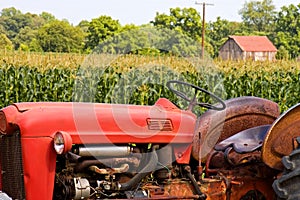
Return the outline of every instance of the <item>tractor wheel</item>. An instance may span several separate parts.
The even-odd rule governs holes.
[[[278,104],[272,101],[266,99],[255,97],[249,96],[241,97],[230,99],[225,102],[227,108],[221,111],[211,110],[206,112],[200,116],[197,122],[197,128],[193,140],[193,150],[192,152],[194,159],[204,162],[208,153],[214,148],[215,144],[243,130],[257,126],[263,125],[272,124],[275,120],[280,114],[279,108]]]
[[[283,175],[276,180],[275,180],[272,186],[275,192],[279,199],[293,200],[300,199],[300,185],[299,187],[300,179],[300,148],[297,149],[292,151],[291,154],[282,158],[282,163],[284,167]],[[299,136],[297,139],[298,145],[300,141],[300,140]]]

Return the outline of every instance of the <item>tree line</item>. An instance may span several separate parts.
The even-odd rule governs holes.
[[[200,43],[202,30],[202,18],[199,12],[193,8],[170,8],[169,13],[156,13],[155,18],[148,23],[139,26],[132,24],[121,25],[118,20],[106,15],[102,15],[89,21],[83,20],[77,25],[70,24],[67,20],[59,20],[50,13],[44,12],[40,14],[24,13],[13,7],[2,9],[0,17],[0,48],[4,49],[42,52],[89,53],[100,46],[107,51],[115,52],[148,53],[162,53],[161,49],[156,49],[156,47],[161,46],[171,51],[181,51],[188,52],[188,49],[181,49],[188,41],[189,45],[195,41]],[[283,6],[277,12],[272,0],[264,0],[260,1],[247,1],[239,11],[242,21],[240,22],[229,21],[220,17],[214,21],[206,22],[205,27],[205,48],[211,57],[217,57],[219,48],[227,39],[229,35],[266,35],[274,44],[278,50],[277,56],[279,59],[286,58],[297,58],[300,54],[300,4]],[[140,29],[149,30],[154,27],[163,30],[172,30],[176,35],[161,30],[155,39],[164,45],[154,45],[148,44],[146,39],[152,33],[139,32]],[[178,46],[167,47],[170,42],[175,40]],[[128,43],[119,43],[123,40]],[[194,49],[200,48],[193,45]],[[138,50],[146,46],[146,49]]]

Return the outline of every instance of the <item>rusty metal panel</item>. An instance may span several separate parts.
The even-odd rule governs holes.
[[[283,166],[281,162],[282,157],[290,154],[295,147],[295,140],[297,136],[300,136],[300,103],[291,108],[279,117],[273,124],[270,128],[265,138],[262,148],[262,158],[265,164],[266,164],[270,167],[275,169],[282,170]]]
[[[272,101],[266,99],[255,97],[248,96],[246,97],[242,97],[230,99],[225,101],[226,105],[226,110],[220,111],[210,110],[206,112],[199,118],[198,123],[198,127],[197,131],[194,135],[193,142],[193,157],[197,160],[202,160],[204,163],[208,153],[212,150],[215,144],[243,130],[254,127],[262,125],[272,124],[275,120],[280,114],[279,108],[278,104]]]
[[[216,200],[239,199],[243,198],[246,199],[259,199],[256,192],[262,195],[266,199],[274,199],[275,195],[272,186],[273,179],[260,178],[261,179],[248,176],[240,177],[242,176],[236,177],[233,175],[227,175],[223,177],[213,178],[207,178],[203,179],[201,184],[199,183],[200,190],[207,196],[206,200]],[[193,187],[189,181],[184,181],[179,179],[170,181],[162,186],[157,186],[149,185],[144,187],[144,189],[148,189],[150,192],[149,199],[198,199],[198,196],[193,192]],[[250,196],[249,193],[251,191],[256,191]],[[252,197],[250,198],[245,198],[247,197]]]
[[[179,179],[175,179],[169,181],[165,184],[161,186],[155,186],[150,184],[143,187],[143,189],[149,190],[150,194],[149,195],[149,199],[199,199],[199,196],[194,194],[193,191],[192,186],[189,181],[184,181]]]
[[[207,195],[207,200],[226,200],[226,192],[227,188],[226,184],[224,180],[217,180],[211,179],[213,180],[206,179],[208,180],[203,180],[205,184],[201,185],[201,191]]]
[[[163,197],[168,197],[171,199],[175,199],[174,197],[181,199],[197,199],[197,195],[194,194],[193,187],[189,181],[175,180],[172,181],[168,184],[164,185],[163,192],[155,194],[152,191],[151,199],[160,197],[160,199],[163,199]],[[199,184],[200,190],[207,195],[207,199],[205,200],[225,200],[226,198],[226,186],[224,182],[225,181],[214,179],[207,179],[201,184]],[[156,191],[162,191],[157,189]]]

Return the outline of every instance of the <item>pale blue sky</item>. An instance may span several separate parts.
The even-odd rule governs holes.
[[[24,13],[28,12],[38,14],[44,11],[49,12],[59,19],[66,19],[75,26],[82,20],[87,20],[89,21],[102,15],[108,15],[115,19],[119,20],[122,25],[131,23],[139,25],[148,23],[155,18],[156,12],[169,14],[169,8],[181,7],[179,8],[188,7],[196,8],[202,17],[202,6],[196,4],[194,0],[83,0],[79,1],[75,0],[0,0],[0,9],[11,7],[14,7]],[[242,0],[207,0],[204,2],[214,4],[214,6],[206,6],[206,21],[215,21],[218,16],[231,21],[241,21],[238,12],[246,1]],[[277,10],[285,5],[287,6],[291,4],[297,5],[300,0],[273,0],[274,5],[276,6]],[[203,0],[197,2],[202,4]]]

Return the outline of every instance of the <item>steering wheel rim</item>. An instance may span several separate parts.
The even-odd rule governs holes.
[[[226,104],[225,103],[221,98],[210,92],[204,89],[192,84],[186,82],[174,80],[170,80],[172,81],[168,81],[166,85],[168,88],[170,90],[176,95],[189,102],[188,110],[191,110],[197,105],[204,108],[216,110],[220,111],[225,109],[226,108]],[[218,102],[221,106],[216,106],[212,104],[200,102],[198,102],[196,96],[198,91],[205,93],[209,95]],[[170,85],[173,84],[177,84],[189,86],[196,90],[193,98],[191,99],[185,94],[182,92],[175,89]]]

